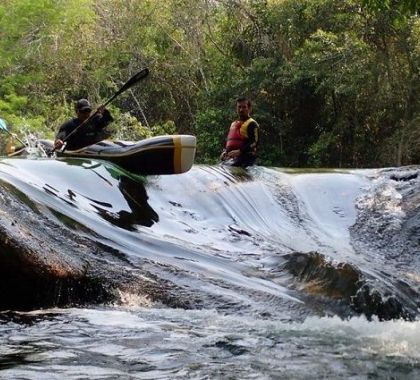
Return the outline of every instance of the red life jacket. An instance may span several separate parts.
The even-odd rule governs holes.
[[[248,126],[251,122],[255,122],[255,119],[249,118],[245,121],[237,120],[232,123],[229,130],[226,143],[226,150],[229,151],[240,149],[247,143],[248,139]]]

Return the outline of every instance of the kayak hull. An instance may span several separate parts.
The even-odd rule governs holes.
[[[106,140],[75,151],[66,151],[57,154],[58,156],[103,159],[114,163],[131,172],[136,174],[149,175],[180,174],[186,172],[191,169],[194,161],[196,146],[196,137],[189,135],[170,135],[166,136],[159,136],[146,139],[136,142],[112,142]]]
[[[76,150],[64,150],[64,152],[56,151],[56,157],[86,158],[106,160],[120,166],[126,170],[136,174],[145,175],[181,174],[190,170],[194,162],[196,147],[196,137],[189,135],[165,135],[145,139],[137,142],[115,141],[111,141],[105,140],[95,144]],[[52,141],[41,140],[42,145],[46,151],[52,150]]]

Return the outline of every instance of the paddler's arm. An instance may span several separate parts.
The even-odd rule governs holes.
[[[66,127],[67,123],[63,123],[65,124],[61,125],[56,135],[56,137],[54,143],[54,149],[57,150],[61,149],[64,144],[64,141],[63,141],[67,135]]]
[[[94,116],[91,124],[93,125],[95,129],[102,129],[104,128],[114,120],[111,114],[104,106],[100,106],[96,112],[96,115]]]
[[[253,122],[251,123],[250,123],[247,130],[248,136],[248,141],[242,148],[241,147],[240,154],[245,153],[252,151],[257,147],[259,139],[258,129],[258,125],[254,122]]]

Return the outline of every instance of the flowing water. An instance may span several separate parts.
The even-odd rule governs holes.
[[[183,175],[140,178],[131,176],[113,165],[92,160],[4,159],[0,161],[0,227],[7,236],[1,243],[3,253],[20,252],[31,257],[29,271],[10,264],[0,287],[4,303],[0,318],[0,379],[167,379],[252,379],[375,378],[420,379],[420,327],[418,319],[420,267],[420,167],[356,170],[303,171],[256,167],[246,170],[216,166],[197,166]],[[57,278],[76,276],[78,280],[65,287],[60,279],[53,292],[45,291],[41,298],[20,296],[21,303],[4,294],[13,293],[19,283],[35,278],[32,271],[41,279],[46,273]],[[95,299],[82,281],[83,275],[95,277],[95,289],[106,296]],[[28,285],[41,292],[40,282],[35,280]],[[77,289],[78,299],[70,298]]]

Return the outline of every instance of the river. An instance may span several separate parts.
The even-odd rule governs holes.
[[[271,379],[368,379],[375,378],[416,379],[420,377],[420,327],[418,319],[420,264],[420,168],[416,166],[398,168],[343,170],[298,170],[258,167],[244,169],[199,165],[183,175],[141,177],[133,176],[110,164],[95,160],[1,159],[0,164],[0,216],[2,263],[0,286],[0,379]]]

